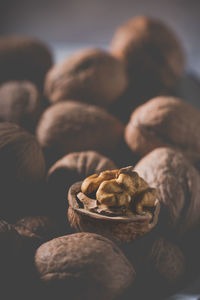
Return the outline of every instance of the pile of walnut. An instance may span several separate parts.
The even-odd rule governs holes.
[[[99,174],[94,174],[86,178],[83,182],[81,186],[81,191],[83,191],[76,196],[82,201],[85,209],[98,213],[109,215],[117,215],[129,216],[136,214],[153,214],[147,209],[155,207],[156,200],[156,189],[150,188],[146,181],[141,178],[137,173],[133,171],[134,168],[130,166],[130,167],[123,168],[118,170],[109,170],[102,172],[98,175]],[[94,195],[96,199],[91,199],[92,195]],[[89,197],[84,197],[83,194],[84,194]]]
[[[79,51],[62,62],[54,64],[51,53],[46,45],[34,38],[22,37],[0,37],[0,246],[0,279],[2,299],[46,299],[101,300],[164,299],[167,295],[172,294],[200,275],[200,246],[198,242],[200,234],[200,111],[189,103],[176,97],[176,87],[182,79],[186,61],[183,48],[175,33],[163,22],[150,17],[141,16],[132,19],[118,28],[111,42],[110,51],[92,48]]]

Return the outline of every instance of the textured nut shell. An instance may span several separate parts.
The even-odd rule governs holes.
[[[33,38],[21,36],[7,36],[5,37],[1,37],[0,42],[0,83],[11,80],[28,80],[33,82],[40,88],[42,88],[45,74],[52,65],[52,57],[50,52],[48,48],[41,42]]]
[[[15,123],[27,129],[28,130],[33,131],[34,128],[39,118],[42,109],[42,105],[38,91],[35,85],[30,82],[26,81],[15,81],[11,82],[6,82],[0,86],[0,120]]]
[[[77,181],[83,180],[85,178],[93,174],[103,172],[101,171],[116,169],[116,165],[108,158],[94,151],[83,151],[81,152],[74,152],[67,155],[62,158],[55,163],[48,171],[47,180],[50,186],[53,184],[57,185],[61,182],[66,185],[70,185]]]
[[[11,257],[8,256],[13,255],[17,255],[17,253],[19,250],[21,246],[20,244],[21,244],[20,236],[19,235],[13,226],[2,219],[0,219],[0,245],[1,243],[0,251],[1,255],[0,256],[1,266],[2,268],[2,263],[4,263],[5,257],[9,260]]]
[[[34,204],[37,199],[31,200],[32,195],[35,191],[36,188],[44,178],[45,168],[45,160],[40,146],[34,136],[17,125],[10,123],[0,123],[0,163],[1,167],[0,172],[0,178],[1,184],[0,195],[1,199],[0,206],[1,216],[7,220],[11,216],[19,218],[24,209],[29,207],[32,200]]]
[[[10,123],[4,122],[0,124],[0,150],[1,172],[3,177],[6,173],[10,171],[10,178],[15,175],[15,180],[24,183],[32,183],[40,181],[43,177],[45,172],[45,163],[43,154],[41,149],[35,137],[17,125]],[[5,164],[6,169],[3,168]],[[12,168],[9,170],[8,168]]]
[[[127,80],[124,65],[117,59],[110,54],[100,49],[87,49],[78,52],[65,61],[61,63],[54,65],[47,75],[45,83],[45,92],[48,99],[53,103],[65,100],[72,99],[104,106],[107,105],[121,95],[127,84]]]
[[[114,217],[110,217],[91,212],[80,208],[76,198],[76,196],[81,190],[81,186],[82,182],[77,182],[70,187],[68,194],[68,202],[69,206],[68,211],[68,218],[71,225],[73,227],[78,231],[86,231],[101,234],[119,243],[129,242],[139,237],[152,230],[153,227],[157,224],[159,211],[159,202],[157,204],[154,215],[153,221],[151,221],[151,217],[149,215],[139,216],[134,217],[136,218]]]
[[[129,21],[120,27],[116,32],[111,43],[111,52],[125,63],[129,76],[129,78],[137,89],[137,84],[141,85],[141,88],[151,90],[153,89],[159,91],[166,88],[170,88],[175,85],[176,81],[181,75],[183,71],[185,58],[181,45],[173,31],[160,21],[155,19],[143,16],[139,16]]]
[[[44,242],[55,237],[59,236],[60,231],[58,226],[50,217],[46,216],[28,216],[21,219],[16,223],[14,224],[14,228],[17,230],[20,235],[29,238],[34,238],[42,242]]]
[[[158,198],[161,204],[161,210],[158,227],[161,233],[166,232],[171,235],[181,236],[192,229],[199,225],[200,221],[200,176],[198,172],[187,160],[181,153],[169,148],[158,148],[147,155],[136,165],[135,170],[142,177],[147,181],[150,186],[157,188],[158,194]]]
[[[121,122],[107,112],[102,108],[77,102],[62,102],[54,105],[47,109],[43,114],[40,120],[37,130],[37,137],[41,145],[47,153],[55,159],[59,158],[68,153],[77,151],[90,150],[95,150],[104,151],[114,149],[119,141],[123,131],[123,126]]]
[[[186,267],[185,260],[184,256],[179,247],[161,237],[155,241],[152,247],[151,252],[149,256],[149,259],[153,266],[159,274],[160,276],[164,278],[164,279],[168,285],[174,285],[183,278],[184,275],[186,271]]]
[[[200,132],[196,129],[200,127],[200,111],[188,103],[180,99],[172,97],[166,97],[157,97],[151,100],[139,107],[134,111],[128,124],[125,130],[125,139],[130,148],[141,156],[146,154],[156,148],[164,146],[169,147],[174,147],[183,152],[186,156],[194,161],[200,160]]]
[[[57,295],[62,292],[59,288],[59,280],[66,288],[65,293],[65,297],[67,297],[67,293],[71,294],[69,290],[70,286],[70,279],[73,279],[76,287],[73,291],[73,299],[113,299],[132,283],[135,276],[134,269],[118,247],[109,240],[99,235],[88,233],[79,233],[71,235],[65,236],[54,239],[42,245],[36,252],[35,259],[36,266],[42,281],[50,285],[57,283],[58,284]],[[80,283],[84,284],[83,291],[82,289]]]

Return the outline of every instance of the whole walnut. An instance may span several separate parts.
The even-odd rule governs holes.
[[[127,22],[117,29],[111,42],[111,53],[118,58],[122,60],[125,64],[129,80],[129,85],[133,87],[133,91],[138,95],[140,94],[149,98],[155,96],[160,93],[173,87],[181,76],[183,72],[184,68],[185,59],[182,47],[174,32],[165,24],[161,21],[154,18],[143,16],[137,16]]]
[[[47,176],[47,181],[49,184],[50,189],[52,186],[59,187],[58,189],[62,188],[63,185],[70,186],[77,181],[80,181],[89,176],[95,173],[99,173],[106,170],[111,170],[117,168],[113,161],[95,151],[84,151],[80,152],[76,152],[70,153],[65,156],[56,162],[49,170]]]
[[[161,235],[167,236],[176,240],[184,239],[184,236],[191,234],[200,224],[200,203],[199,199],[200,191],[200,176],[198,172],[185,157],[182,153],[170,148],[157,148],[140,160],[135,167],[135,171],[148,182],[149,185],[157,189],[157,196],[161,205],[161,209],[157,227]]]
[[[194,161],[198,161],[200,158],[200,135],[198,129],[200,126],[200,111],[192,106],[192,105],[180,99],[172,97],[165,97],[163,96],[154,98],[136,109],[132,114],[131,118],[125,130],[125,139],[130,148],[141,156],[143,156],[158,147],[173,147],[181,151],[189,158]]]
[[[58,224],[52,219],[50,217],[46,216],[27,216],[19,220],[13,225],[14,227],[20,235],[21,236],[28,241],[29,239],[30,245],[32,242],[32,247],[36,249],[39,245],[51,239],[59,236],[62,235],[62,231]]]
[[[183,277],[185,273],[186,269],[185,259],[183,254],[177,245],[176,245],[162,237],[161,237],[154,241],[152,248],[147,259],[154,269],[158,274],[158,275],[168,286],[177,284],[177,282],[181,280]]]
[[[135,276],[135,272],[132,266],[117,246],[109,240],[100,235],[88,233],[76,233],[76,234],[60,237],[52,240],[42,245],[37,249],[35,257],[35,263],[41,280],[47,287],[48,296],[52,297],[51,299],[65,299],[69,297],[75,300],[104,299],[113,299],[124,291],[133,281]]]
[[[22,246],[22,240],[17,232],[12,225],[8,224],[7,222],[0,218],[0,246],[1,244],[0,251],[0,273],[1,291],[1,295],[6,297],[4,299],[12,299],[12,293],[16,294],[19,288],[20,280],[21,282],[22,270],[23,267],[21,254]],[[12,289],[8,289],[8,285],[12,287]]]
[[[46,73],[52,64],[52,56],[49,50],[44,43],[32,37],[18,36],[6,36],[0,38],[0,83],[13,80],[26,80],[30,81],[34,83],[42,90],[44,78]]]
[[[14,221],[25,213],[26,210],[29,210],[31,205],[37,203],[37,199],[32,197],[44,178],[45,168],[45,162],[43,154],[39,144],[34,136],[15,124],[3,122],[4,123],[0,123],[0,163],[1,167],[0,172],[0,179],[1,183],[0,194],[1,199],[0,206],[1,216],[7,220]]]
[[[34,131],[36,125],[40,115],[42,111],[42,104],[40,96],[38,91],[36,87],[33,83],[26,81],[12,81],[4,83],[0,87],[0,120],[2,121],[15,123],[30,131]]]
[[[143,259],[143,267],[142,272],[138,273],[136,268],[137,276],[137,284],[135,289],[132,294],[140,295],[140,299],[164,299],[175,293],[183,287],[186,281],[185,279],[187,274],[187,266],[184,255],[178,246],[174,243],[162,237],[158,236],[153,242],[151,247],[146,250],[146,255],[142,257]]]
[[[48,161],[55,161],[59,158],[71,152],[89,150],[96,150],[102,152],[110,151],[117,147],[123,132],[123,127],[122,123],[103,109],[99,107],[73,101],[65,102],[58,103],[48,108],[42,115],[37,128],[37,137],[40,144],[45,152]]]
[[[59,101],[63,101],[72,99],[102,106],[105,106],[117,99],[125,89],[127,85],[127,79],[124,65],[115,57],[103,50],[90,48],[92,49],[88,49],[82,50],[74,54],[68,59],[61,63],[54,65],[48,73],[45,82],[45,94],[51,103],[55,103]]]
[[[47,182],[49,194],[48,199],[48,204],[52,205],[52,211],[60,215],[63,211],[66,215],[66,198],[68,191],[69,187],[74,183],[82,180],[90,175],[94,173],[99,173],[102,171],[109,169],[115,169],[117,168],[113,161],[97,152],[93,151],[83,151],[81,152],[76,152],[70,153],[65,156],[56,162],[49,170],[47,176]]]

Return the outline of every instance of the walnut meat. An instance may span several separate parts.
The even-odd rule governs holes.
[[[71,152],[89,150],[96,150],[102,152],[110,151],[116,147],[120,139],[123,132],[123,126],[121,122],[107,112],[103,108],[72,101],[74,102],[57,103],[46,110],[41,117],[37,130],[37,137],[48,158],[53,161]]]
[[[30,81],[34,83],[42,90],[44,78],[46,73],[52,64],[52,56],[48,48],[40,41],[36,39],[30,37],[20,36],[6,36],[0,38],[0,83],[12,80],[26,80]]]
[[[10,123],[0,123],[0,163],[1,167],[0,172],[0,179],[1,183],[0,194],[1,199],[0,206],[1,216],[12,222],[21,217],[30,207],[31,201],[36,205],[37,199],[31,200],[32,196],[36,191],[41,182],[44,178],[45,168],[45,160],[41,149],[35,137],[17,125]]]
[[[38,248],[35,257],[35,263],[41,279],[48,289],[50,294],[54,297],[65,300],[68,295],[73,296],[73,300],[108,299],[113,299],[124,291],[133,281],[135,276],[135,272],[132,266],[117,246],[109,240],[99,235],[88,233],[79,233],[71,235],[65,236],[54,239],[44,244]]]
[[[187,233],[187,234],[199,226],[200,220],[200,203],[199,199],[200,189],[200,176],[198,172],[183,155],[179,152],[169,148],[158,148],[146,155],[135,167],[135,171],[148,182],[148,184],[157,189],[158,196],[161,206],[161,210],[159,219],[159,223],[157,227],[162,235],[165,234],[169,235],[170,237],[181,238]]]
[[[154,149],[158,147],[173,147],[180,150],[188,157],[194,161],[198,161],[200,158],[200,138],[199,131],[196,129],[200,127],[200,111],[192,106],[188,103],[180,99],[172,97],[163,97],[165,96],[152,99],[138,108],[134,111],[128,124],[125,130],[125,138],[127,143],[132,150],[142,156]]]
[[[112,102],[120,96],[124,90],[127,84],[127,80],[124,65],[117,59],[105,51],[98,49],[86,49],[74,54],[64,62],[54,65],[47,75],[45,83],[45,92],[48,99],[53,103],[72,99],[102,106],[105,106]]]
[[[13,81],[11,82],[6,82],[0,86],[0,120],[15,123],[19,125],[28,130],[33,132],[42,111],[42,105],[40,96],[38,91],[36,87],[33,83],[26,81]]]
[[[174,32],[164,23],[156,19],[143,16],[139,16],[130,20],[122,26],[118,28],[111,42],[111,53],[125,63],[128,74],[130,85],[132,85],[136,93],[144,94],[148,97],[152,97],[165,90],[169,89],[175,85],[177,81],[183,73],[185,59],[182,47]]]
[[[143,235],[151,230],[157,223],[159,211],[159,203],[154,192],[155,190],[150,188],[144,180],[138,176],[136,172],[133,171],[133,167],[129,167],[118,170],[108,170],[100,173],[100,175],[94,174],[85,179],[83,182],[78,182],[71,186],[68,193],[68,200],[69,204],[68,213],[68,218],[71,225],[73,227],[78,231],[86,231],[98,233],[106,236],[120,243],[131,241],[138,237]]]

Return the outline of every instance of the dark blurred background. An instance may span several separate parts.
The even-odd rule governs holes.
[[[26,0],[0,0],[0,34],[23,34],[35,36],[49,43],[52,47],[55,54],[56,60],[60,60],[69,53],[81,47],[90,46],[99,46],[107,48],[117,26],[134,16],[143,14],[160,18],[171,26],[176,32],[180,38],[183,44],[188,57],[188,67],[200,75],[200,40],[199,36],[200,26],[200,0],[169,0],[165,1],[161,0],[89,0],[59,0],[55,1],[49,0],[36,0],[32,1]]]

